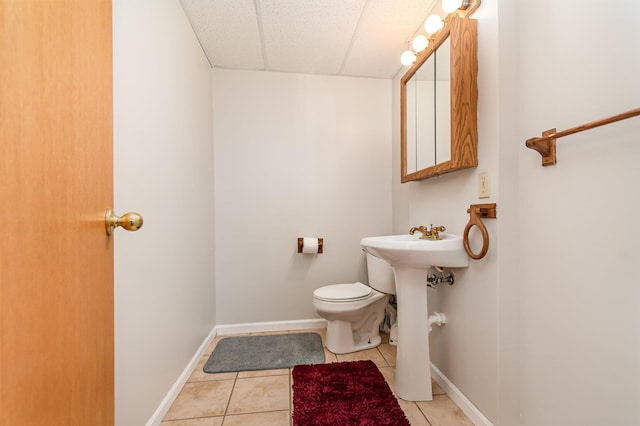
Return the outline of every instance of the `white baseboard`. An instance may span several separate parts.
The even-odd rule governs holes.
[[[308,319],[306,320],[278,321],[274,322],[248,323],[240,324],[220,325],[216,326],[217,331],[217,335],[222,335],[248,333],[281,331],[292,330],[327,328],[327,321],[324,319]]]
[[[471,401],[432,363],[431,364],[431,370],[433,379],[443,388],[451,399],[465,414],[476,426],[494,426]]]
[[[185,384],[211,342],[216,336],[221,335],[263,332],[309,329],[318,329],[327,327],[327,321],[323,319],[309,319],[307,320],[301,320],[270,322],[223,325],[215,326],[200,346],[196,353],[176,381],[145,426],[158,426],[179,394]]]
[[[145,426],[159,426],[161,422],[180,392],[211,342],[218,335],[265,332],[293,330],[326,328],[328,322],[323,319],[302,320],[222,325],[215,326],[200,346],[191,360],[169,391]],[[482,413],[435,365],[431,364],[432,375],[434,380],[445,390],[454,403],[460,408],[475,425],[488,426],[494,426]]]
[[[158,426],[166,414],[177,397],[193,371],[196,367],[205,351],[216,335],[217,335],[215,326],[202,343],[189,363],[178,378],[147,423],[146,426]]]

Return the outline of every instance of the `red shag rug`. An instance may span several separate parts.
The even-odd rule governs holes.
[[[392,426],[411,425],[379,370],[372,361],[355,361],[325,364],[305,365],[296,365],[293,370],[293,426],[345,426],[349,425]]]

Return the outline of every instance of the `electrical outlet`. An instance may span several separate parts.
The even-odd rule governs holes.
[[[490,191],[489,172],[483,172],[478,175],[479,180],[478,181],[478,197],[481,199],[490,197]]]

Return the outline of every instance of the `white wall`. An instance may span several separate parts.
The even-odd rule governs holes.
[[[637,219],[640,208],[640,171],[639,118],[633,118],[558,140],[558,165],[542,168],[537,152],[520,148],[521,238],[522,417],[524,425],[601,425],[640,425],[640,272],[638,268],[640,232]],[[520,97],[521,125],[518,144],[552,127],[562,130],[640,107],[640,3],[629,0],[594,2],[541,0],[520,3]]]
[[[542,169],[539,154],[524,147],[525,140],[555,126],[560,130],[638,107],[640,99],[640,51],[637,3],[621,0],[603,5],[580,2],[485,0],[474,16],[479,22],[479,168],[417,183],[399,185],[399,121],[394,113],[394,232],[405,232],[409,226],[420,224],[445,224],[452,232],[461,233],[466,222],[468,204],[477,203],[477,172],[490,171],[492,197],[485,201],[498,203],[498,219],[485,221],[492,240],[488,256],[456,274],[456,285],[429,291],[430,310],[444,311],[450,320],[447,326],[432,333],[432,360],[493,423],[498,425],[639,424],[640,376],[640,273],[632,266],[640,253],[637,243],[640,232],[634,225],[640,197],[634,185],[639,180],[637,135],[640,130],[638,118],[559,140],[558,165]],[[394,111],[399,111],[398,77],[394,83]]]
[[[389,80],[383,80],[213,69],[214,115],[216,226],[216,323],[228,324],[317,318],[312,306],[312,290],[324,285],[366,279],[364,257],[358,242],[364,236],[390,233],[391,224],[390,144],[391,130],[391,88]],[[303,255],[297,253],[297,237],[315,236],[324,238],[324,255]]]
[[[115,263],[115,327],[116,425],[143,425],[149,419],[214,325],[215,309],[213,233],[213,162],[211,80],[210,69],[178,1],[137,0],[133,2],[116,0],[113,5],[114,69],[114,152],[115,210],[121,214],[132,210],[141,212],[145,221],[143,228],[135,233],[116,230]]]

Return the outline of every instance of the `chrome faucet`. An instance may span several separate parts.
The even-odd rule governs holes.
[[[434,227],[431,223],[431,229],[427,230],[425,226],[412,227],[409,232],[413,236],[416,231],[420,231],[421,233],[420,239],[439,240],[441,239],[439,232],[443,232],[447,229],[443,226],[438,226]]]

